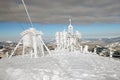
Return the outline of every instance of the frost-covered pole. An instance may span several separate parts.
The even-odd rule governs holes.
[[[49,54],[50,56],[51,54],[51,52],[50,51],[43,41],[43,40],[40,39],[42,43],[45,47]]]
[[[37,55],[37,44],[36,39],[36,35],[34,35],[33,38],[33,45],[34,53],[33,53],[35,58],[39,57]]]
[[[24,57],[25,51],[25,44],[23,44],[22,56]]]
[[[110,56],[112,59],[113,55],[113,51],[110,47]]]
[[[60,35],[59,34],[61,33],[57,32],[56,33],[56,39],[57,49],[59,49],[60,45]]]
[[[96,49],[95,47],[94,50],[94,54],[97,54]]]
[[[44,57],[45,56],[43,44],[41,44],[41,48],[42,56]]]
[[[16,46],[13,51],[9,57],[10,58],[11,58],[19,46],[22,40],[21,38],[20,40]]]
[[[60,49],[64,48],[63,47],[63,36],[61,31],[60,33]]]
[[[39,44],[41,48],[42,55],[44,58],[45,53],[44,52],[44,46],[41,41],[39,43],[41,44]],[[42,37],[40,36],[38,36],[39,40],[42,40]]]
[[[81,44],[80,48],[81,54],[83,51],[83,46]]]
[[[66,40],[66,31],[64,29],[63,34],[63,40],[64,50],[66,47],[66,43],[67,45]]]

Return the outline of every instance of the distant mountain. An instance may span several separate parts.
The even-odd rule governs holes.
[[[120,42],[120,37],[115,37],[117,38],[103,38],[102,40],[106,42],[107,43]]]
[[[106,43],[111,43],[116,42],[120,42],[120,37],[115,37],[117,38],[107,38],[95,39],[96,38],[88,39],[83,39],[84,42],[84,40],[95,41],[102,41]]]

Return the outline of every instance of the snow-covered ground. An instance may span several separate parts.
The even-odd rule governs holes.
[[[77,52],[75,53],[66,53],[61,51],[62,52],[53,52],[52,51],[53,55],[39,58],[30,58],[14,57],[10,59],[1,59],[0,62],[0,80],[120,80],[120,62],[119,60],[115,60],[111,58],[103,57],[97,55],[91,54],[85,54]]]

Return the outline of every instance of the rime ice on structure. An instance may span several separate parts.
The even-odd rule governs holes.
[[[61,32],[56,32],[56,43],[57,47],[56,50],[68,50],[70,52],[77,51],[75,50],[80,50],[82,53],[82,46],[80,44],[81,35],[79,31],[74,32],[73,29],[73,27],[71,23],[71,19],[69,19],[70,23],[68,27],[68,31],[65,30]]]
[[[71,19],[69,19],[70,23],[68,27],[68,32],[72,34],[73,34],[73,26],[71,24]]]
[[[23,40],[23,56],[26,52],[24,51],[28,49],[26,48],[29,48],[28,52],[30,53],[31,51],[31,56],[37,57],[38,55],[38,53],[42,52],[42,54],[44,54],[43,47],[43,45],[41,41],[39,40],[43,40],[42,39],[41,35],[42,37],[42,32],[35,30],[37,29],[31,28],[27,30],[26,30],[20,34],[24,37],[22,38]]]
[[[44,46],[50,55],[50,52],[46,45],[44,43],[42,39],[42,32],[39,31],[34,28],[33,27],[32,21],[29,14],[25,3],[24,0],[22,0],[23,5],[24,7],[29,20],[32,28],[26,30],[21,33],[22,38],[20,39],[19,43],[18,43],[13,51],[9,57],[10,58],[13,56],[18,47],[19,47],[20,43],[22,43],[22,49],[23,47],[21,54],[22,52],[23,57],[24,55],[24,54],[28,53],[32,55],[30,56],[33,57],[37,58],[39,56],[44,56],[45,53]]]
[[[12,56],[15,52],[19,46],[21,42],[23,44],[22,47],[23,47],[22,52],[21,52],[23,56],[28,53],[29,54],[31,54],[31,57],[35,57],[36,58],[40,56],[44,56],[45,53],[44,46],[50,55],[50,51],[49,50],[44,43],[42,39],[42,32],[39,31],[34,28],[29,28],[31,29],[28,29],[22,32],[21,34],[22,38],[21,39],[15,48],[13,52],[10,56],[9,58],[13,57]]]

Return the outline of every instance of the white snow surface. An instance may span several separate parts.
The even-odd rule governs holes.
[[[22,58],[21,56],[10,58],[12,59],[5,59],[5,58],[0,60],[0,80],[120,80],[120,60],[116,60],[112,58],[97,56],[99,55],[89,54],[85,54],[78,52],[71,53],[65,52],[67,53],[60,51],[62,52],[51,52],[54,53],[50,56],[43,57],[37,58],[28,58],[30,57]]]

